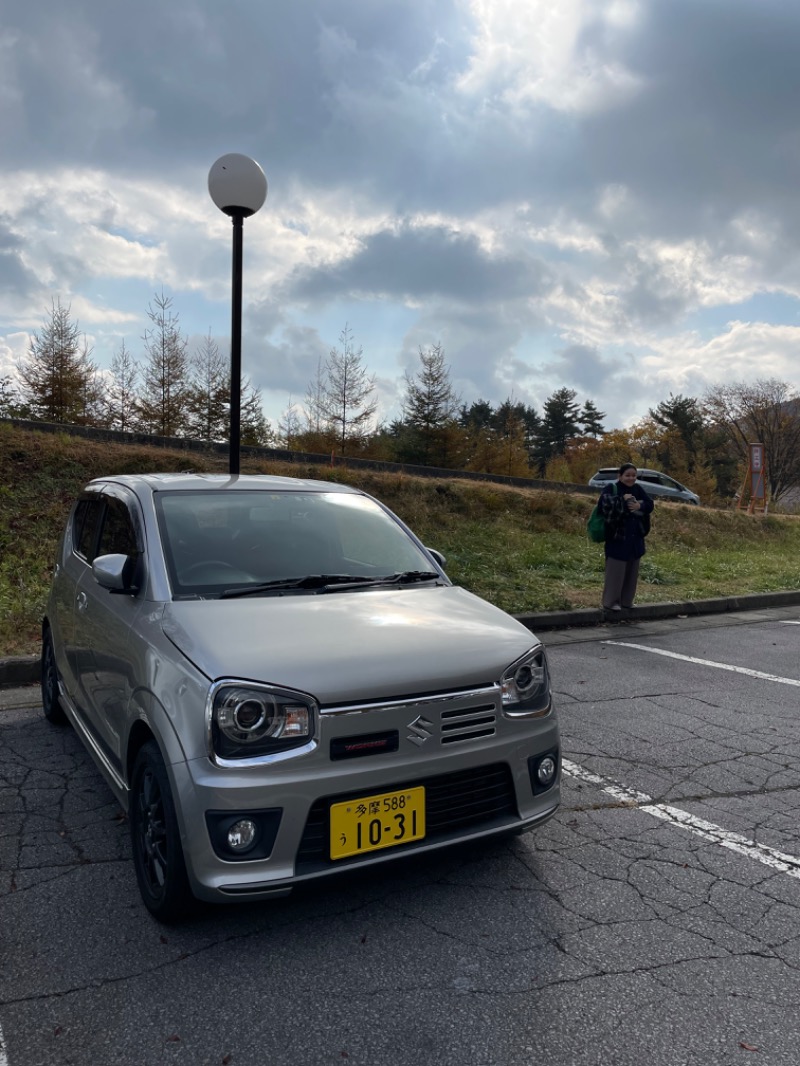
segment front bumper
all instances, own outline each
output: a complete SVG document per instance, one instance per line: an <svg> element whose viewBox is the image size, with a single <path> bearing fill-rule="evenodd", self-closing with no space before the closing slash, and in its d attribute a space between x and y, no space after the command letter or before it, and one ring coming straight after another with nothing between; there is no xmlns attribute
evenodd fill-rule
<svg viewBox="0 0 800 1066"><path fill-rule="evenodd" d="M196 896L210 901L251 900L288 893L294 885L360 867L374 867L408 855L428 853L450 845L532 828L551 818L559 806L560 765L558 725L553 710L544 717L513 718L503 713L497 692L493 689L426 701L402 702L378 708L347 708L321 713L317 738L312 751L260 767L218 767L206 758L171 766L189 878ZM343 859L330 859L330 804L417 786L425 787L425 838ZM213 849L205 817L208 811L238 813L280 811L278 827L267 857L223 859ZM370 735L376 731L398 730L398 750L343 761L330 759L331 746L339 739ZM555 754L559 770L549 788L536 787L530 764L546 754ZM420 724L427 739L420 744ZM481 722L481 729L471 728L470 722ZM487 713L492 719L491 729L486 728Z"/></svg>

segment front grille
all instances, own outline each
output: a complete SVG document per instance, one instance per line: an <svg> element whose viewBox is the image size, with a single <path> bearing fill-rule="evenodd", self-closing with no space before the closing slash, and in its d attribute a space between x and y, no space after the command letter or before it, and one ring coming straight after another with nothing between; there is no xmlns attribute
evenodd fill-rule
<svg viewBox="0 0 800 1066"><path fill-rule="evenodd" d="M408 787L424 786L426 803L426 836L424 841L402 845L390 850L396 852L412 849L422 843L432 842L444 836L473 829L487 828L519 817L511 773L507 764L501 763L404 783L392 783L384 791L398 791ZM329 809L331 804L355 798L365 793L348 793L317 800L310 810L296 858L296 874L304 874L323 868L338 867L367 858L375 858L376 852L343 860L331 861L329 855Z"/></svg>
<svg viewBox="0 0 800 1066"><path fill-rule="evenodd" d="M495 735L495 709L493 703L477 708L473 708L468 711L458 710L449 710L441 713L441 744L447 745Z"/></svg>

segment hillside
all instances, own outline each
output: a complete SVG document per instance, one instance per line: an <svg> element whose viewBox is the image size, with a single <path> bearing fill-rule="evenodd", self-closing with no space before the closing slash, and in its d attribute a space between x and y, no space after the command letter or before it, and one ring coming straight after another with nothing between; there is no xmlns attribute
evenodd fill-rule
<svg viewBox="0 0 800 1066"><path fill-rule="evenodd" d="M424 542L446 554L450 578L512 613L598 605L602 583L603 547L588 543L584 527L594 499L583 495L507 487L454 479L431 479L334 467L272 463L242 458L242 472L277 474L349 482L380 498L414 529ZM0 655L38 653L40 624L57 542L72 500L87 480L104 474L148 471L227 470L227 458L133 445L97 443L67 436L36 433L0 425L0 626ZM640 578L638 602L657 602L800 588L800 519L793 516L750 516L740 513L664 503L657 505Z"/></svg>

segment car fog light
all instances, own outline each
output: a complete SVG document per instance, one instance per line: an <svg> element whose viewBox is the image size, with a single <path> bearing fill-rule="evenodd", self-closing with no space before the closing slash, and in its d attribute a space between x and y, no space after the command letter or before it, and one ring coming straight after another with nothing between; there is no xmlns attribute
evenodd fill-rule
<svg viewBox="0 0 800 1066"><path fill-rule="evenodd" d="M552 783L556 773L556 761L550 756L546 756L539 762L536 773L538 781L541 785L546 786Z"/></svg>
<svg viewBox="0 0 800 1066"><path fill-rule="evenodd" d="M257 832L257 826L253 820L245 818L239 820L232 825L227 832L227 843L230 849L237 853L242 853L252 848L256 840Z"/></svg>

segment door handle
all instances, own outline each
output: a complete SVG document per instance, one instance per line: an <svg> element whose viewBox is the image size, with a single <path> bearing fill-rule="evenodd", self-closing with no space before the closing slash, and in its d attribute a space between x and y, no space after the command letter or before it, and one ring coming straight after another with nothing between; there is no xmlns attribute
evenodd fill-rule
<svg viewBox="0 0 800 1066"><path fill-rule="evenodd" d="M76 604L78 611L84 611L88 603L88 598L84 592L79 592L76 597Z"/></svg>

